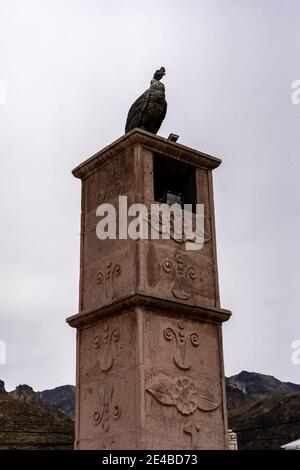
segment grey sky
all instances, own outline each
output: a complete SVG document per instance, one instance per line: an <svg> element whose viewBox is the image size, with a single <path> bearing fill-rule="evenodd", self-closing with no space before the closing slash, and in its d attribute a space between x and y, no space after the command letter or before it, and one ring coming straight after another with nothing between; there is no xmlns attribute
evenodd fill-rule
<svg viewBox="0 0 300 470"><path fill-rule="evenodd" d="M271 374L285 380L300 382L300 367L291 363L291 341L300 338L299 294L300 276L299 172L300 168L300 106L291 103L291 82L300 78L300 0L292 0L138 0L0 0L0 79L6 82L7 100L0 107L0 194L1 198L0 293L0 339L7 343L7 365L0 365L0 376L10 389L21 383L30 383L36 390L74 382L75 368L75 332L65 324L65 317L78 312L80 182L72 177L71 170L79 163L123 134L127 111L135 98L147 88L154 71L163 64L168 72L164 79L169 112L159 133L166 137L170 132L179 133L181 143L222 158L224 163L214 174L219 271L222 306L233 310L233 317L224 327L225 368L228 376L243 369Z"/></svg>

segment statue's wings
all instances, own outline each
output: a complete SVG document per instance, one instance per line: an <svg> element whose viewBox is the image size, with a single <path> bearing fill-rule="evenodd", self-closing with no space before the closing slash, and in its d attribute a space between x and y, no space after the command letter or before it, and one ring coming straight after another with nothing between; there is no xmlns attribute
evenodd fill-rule
<svg viewBox="0 0 300 470"><path fill-rule="evenodd" d="M161 125L162 123L165 118L167 110L167 102L165 102L165 107L161 117Z"/></svg>
<svg viewBox="0 0 300 470"><path fill-rule="evenodd" d="M132 105L129 110L126 123L125 130L126 133L130 131L136 127L140 127L142 120L143 113L148 103L149 99L149 94L150 96L149 90L146 90Z"/></svg>

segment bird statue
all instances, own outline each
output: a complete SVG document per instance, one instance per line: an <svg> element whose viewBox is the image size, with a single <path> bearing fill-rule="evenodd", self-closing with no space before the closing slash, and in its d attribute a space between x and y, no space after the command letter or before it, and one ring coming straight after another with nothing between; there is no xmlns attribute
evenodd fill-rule
<svg viewBox="0 0 300 470"><path fill-rule="evenodd" d="M160 81L165 74L165 68L163 67L156 71L150 83L150 87L133 103L129 110L125 128L125 134L135 128L143 129L154 134L157 133L165 117L167 109L167 103L165 99L165 89L164 84L160 82Z"/></svg>

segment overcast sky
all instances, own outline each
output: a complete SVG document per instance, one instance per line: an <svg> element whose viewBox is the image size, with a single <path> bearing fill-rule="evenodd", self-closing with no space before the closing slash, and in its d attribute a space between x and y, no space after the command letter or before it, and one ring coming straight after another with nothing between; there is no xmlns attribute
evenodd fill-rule
<svg viewBox="0 0 300 470"><path fill-rule="evenodd" d="M300 105L291 104L291 83L300 78L300 0L56 0L0 0L0 82L6 89L6 102L0 105L0 201L1 207L0 230L0 339L7 345L7 365L0 365L0 375L9 391L20 383L29 383L37 390L75 382L75 331L65 323L65 318L78 312L80 184L70 173L75 166L123 134L127 112L131 104L148 86L154 71L163 65L168 73L164 79L169 110L159 135L179 134L181 143L222 158L224 164L214 172L219 272L222 307L232 309L233 317L223 328L226 375L232 375L244 369L273 375L281 379L300 383L300 366L291 362L291 343L300 337L299 293L300 289L300 194L299 181L300 159Z"/></svg>

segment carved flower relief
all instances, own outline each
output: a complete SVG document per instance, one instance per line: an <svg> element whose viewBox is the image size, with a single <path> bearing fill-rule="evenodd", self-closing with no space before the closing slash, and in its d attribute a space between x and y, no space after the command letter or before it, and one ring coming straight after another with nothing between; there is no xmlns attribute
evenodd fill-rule
<svg viewBox="0 0 300 470"><path fill-rule="evenodd" d="M175 406L182 415L189 415L194 413L198 409L202 411L212 411L218 408L221 402L219 397L211 392L204 386L204 390L194 383L190 378L181 376L173 378L165 374L160 373L149 379L146 385L146 391L152 395L159 403L169 406Z"/></svg>
<svg viewBox="0 0 300 470"><path fill-rule="evenodd" d="M172 397L174 404L177 408L182 414L191 414L195 412L198 406L198 391L194 383L189 380L191 379L185 378L180 377L175 379L175 382L172 388Z"/></svg>

